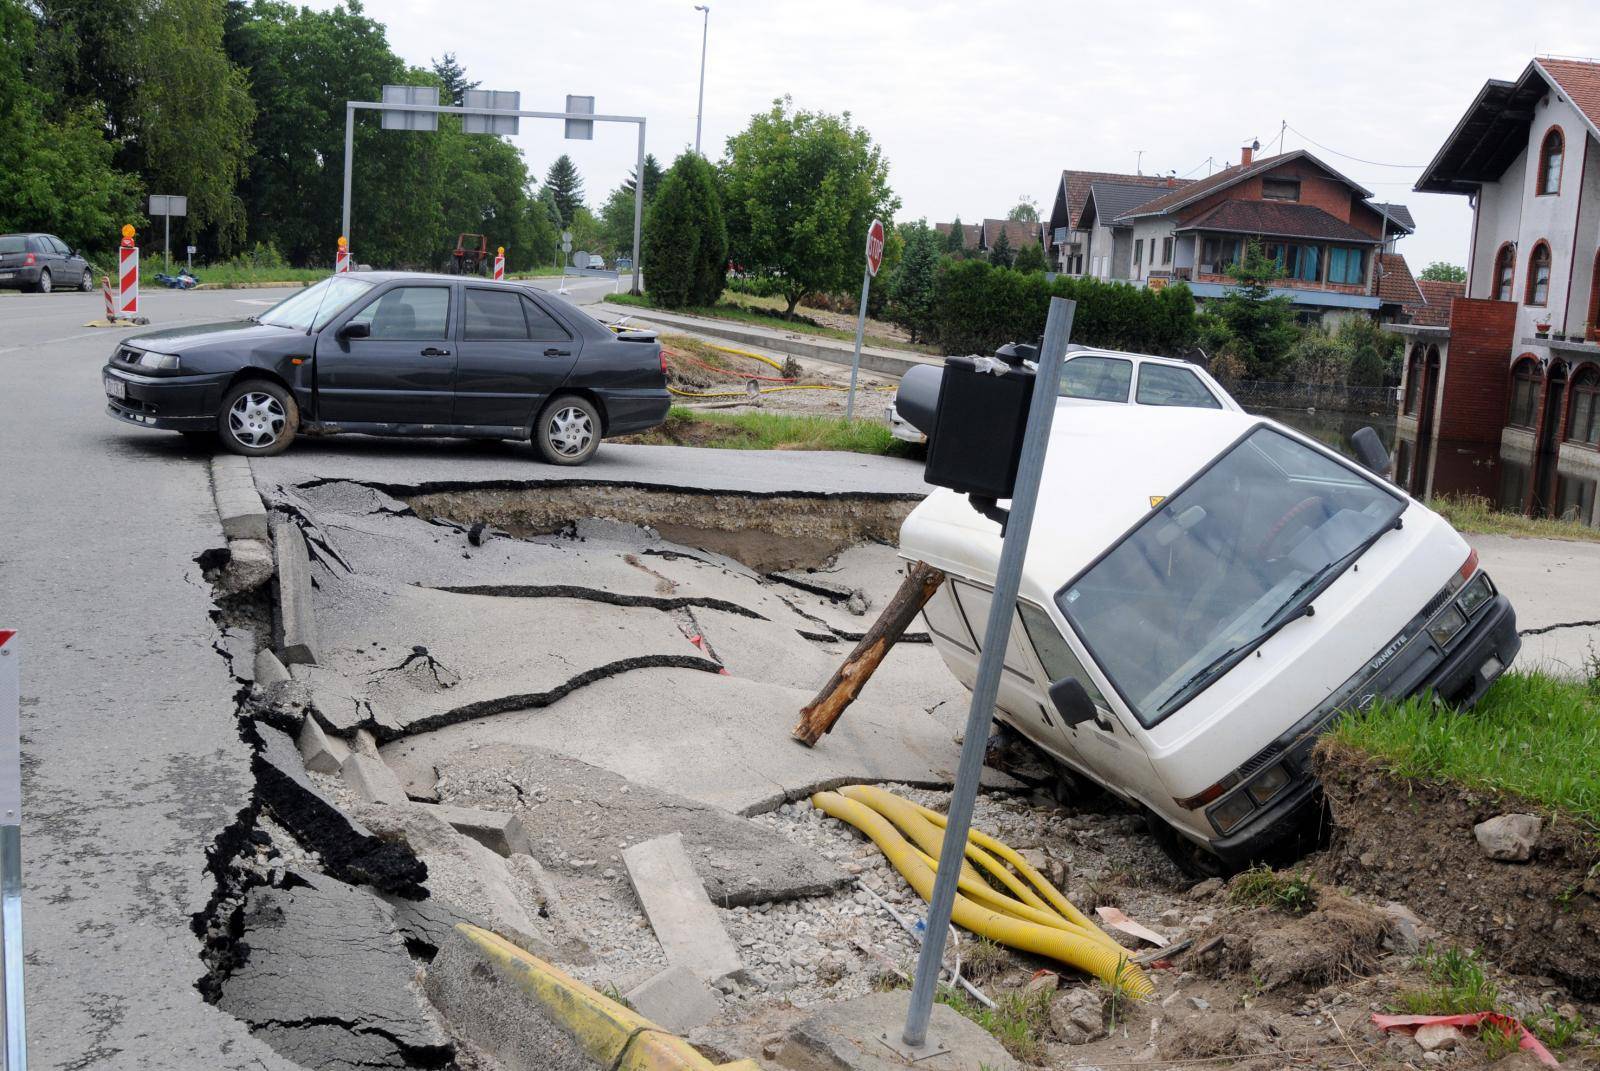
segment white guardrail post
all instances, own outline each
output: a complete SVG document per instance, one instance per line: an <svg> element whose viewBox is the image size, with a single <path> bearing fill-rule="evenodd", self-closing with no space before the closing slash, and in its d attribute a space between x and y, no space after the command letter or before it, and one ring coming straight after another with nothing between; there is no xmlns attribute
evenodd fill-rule
<svg viewBox="0 0 1600 1071"><path fill-rule="evenodd" d="M16 630L0 628L0 957L3 961L3 974L0 979L3 995L4 1071L26 1071L26 1041L23 975L21 850L20 724L20 639Z"/></svg>

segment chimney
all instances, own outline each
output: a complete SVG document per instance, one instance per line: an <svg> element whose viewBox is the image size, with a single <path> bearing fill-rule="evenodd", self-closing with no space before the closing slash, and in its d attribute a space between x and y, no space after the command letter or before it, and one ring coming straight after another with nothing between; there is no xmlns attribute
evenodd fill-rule
<svg viewBox="0 0 1600 1071"><path fill-rule="evenodd" d="M1246 146L1241 149L1241 167L1246 167L1250 166L1253 160L1253 146Z"/></svg>
<svg viewBox="0 0 1600 1071"><path fill-rule="evenodd" d="M1165 184L1167 188L1176 188L1176 180L1174 175L1170 174L1166 178Z"/></svg>

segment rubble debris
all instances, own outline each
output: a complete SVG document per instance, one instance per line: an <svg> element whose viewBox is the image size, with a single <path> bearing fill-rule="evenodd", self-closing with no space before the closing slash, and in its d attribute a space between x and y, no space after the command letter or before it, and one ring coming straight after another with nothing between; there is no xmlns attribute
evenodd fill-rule
<svg viewBox="0 0 1600 1071"><path fill-rule="evenodd" d="M1049 1017L1052 1033L1062 1042L1071 1045L1087 1044L1106 1035L1106 993L1093 985L1083 985L1067 989L1057 994L1050 1005Z"/></svg>
<svg viewBox="0 0 1600 1071"><path fill-rule="evenodd" d="M673 964L627 992L625 996L628 1004L646 1018L673 1033L684 1034L711 1021L720 1013L720 1006L712 989L691 970L680 964Z"/></svg>
<svg viewBox="0 0 1600 1071"><path fill-rule="evenodd" d="M352 751L341 763L339 773L344 782L363 802L388 805L406 805L409 800L399 779L380 758L373 757L360 751Z"/></svg>
<svg viewBox="0 0 1600 1071"><path fill-rule="evenodd" d="M314 617L310 563L305 538L297 524L286 518L276 518L273 528L273 544L278 581L274 645L283 664L319 664L321 658Z"/></svg>
<svg viewBox="0 0 1600 1071"><path fill-rule="evenodd" d="M1539 838L1542 823L1538 815L1522 813L1509 813L1496 816L1475 825L1473 832L1479 846L1485 856L1492 860L1508 862L1526 862L1531 859Z"/></svg>
<svg viewBox="0 0 1600 1071"><path fill-rule="evenodd" d="M799 723L792 732L794 739L814 747L820 737L829 732L847 707L856 699L888 652L943 582L946 576L942 571L919 561L909 564L899 590L840 667L801 713Z"/></svg>
<svg viewBox="0 0 1600 1071"><path fill-rule="evenodd" d="M219 576L218 586L223 594L235 594L255 590L270 580L274 572L274 557L268 542L256 539L235 539L228 542L228 559Z"/></svg>
<svg viewBox="0 0 1600 1071"><path fill-rule="evenodd" d="M1186 970L1192 967L1212 976L1241 976L1251 978L1261 992L1285 988L1315 989L1353 974L1370 973L1381 953L1381 944L1389 928L1383 913L1328 887L1319 888L1316 908L1304 915L1292 916L1264 907L1237 913L1195 933L1195 950L1182 960Z"/></svg>
<svg viewBox="0 0 1600 1071"><path fill-rule="evenodd" d="M319 854L328 872L341 880L370 884L380 890L419 898L425 894L421 886L428 876L427 868L406 846L386 843L348 816L311 782L296 744L284 732L258 722L250 729L262 742L251 760L259 797L270 813L302 843Z"/></svg>
<svg viewBox="0 0 1600 1071"><path fill-rule="evenodd" d="M238 939L249 948L221 985L220 1007L248 1023L253 1033L286 1058L321 1071L444 1066L455 1049L411 983L416 968L399 935L390 906L369 893L323 875L295 873L285 887L258 886L246 892Z"/></svg>
<svg viewBox="0 0 1600 1071"><path fill-rule="evenodd" d="M508 856L514 853L534 855L531 839L522 821L517 815L468 807L416 804L422 809L446 822L460 833L470 837L502 856Z"/></svg>
<svg viewBox="0 0 1600 1071"><path fill-rule="evenodd" d="M297 740L297 744L307 769L319 773L331 775L339 773L342 762L350 753L349 746L342 741L328 736L315 718L304 718Z"/></svg>
<svg viewBox="0 0 1600 1071"><path fill-rule="evenodd" d="M709 983L744 971L737 948L727 934L684 847L681 834L671 834L628 847L622 854L633 889L670 964L683 965Z"/></svg>
<svg viewBox="0 0 1600 1071"><path fill-rule="evenodd" d="M632 781L610 771L546 749L505 744L457 752L439 767L438 792L446 803L520 815L519 825L535 833L528 852L553 869L568 865L569 860L600 859L618 863L618 846L677 832L711 901L722 907L779 901L824 894L847 885L851 879L843 870L777 832L730 812ZM390 747L390 754L403 755L405 744Z"/></svg>
<svg viewBox="0 0 1600 1071"><path fill-rule="evenodd" d="M1226 1057L1259 1055L1279 1052L1281 1047L1276 1040L1276 1031L1267 1016L1255 1011L1228 1012L1210 1011L1184 1020L1180 1028L1164 1034L1156 1047L1161 1059L1175 1061L1208 1061Z"/></svg>
<svg viewBox="0 0 1600 1071"><path fill-rule="evenodd" d="M790 1030L772 1059L783 1067L801 1071L827 1068L831 1071L890 1071L908 1065L895 1049L906 1019L910 995L906 990L873 994L822 1007ZM990 1033L943 1003L933 1005L927 1036L928 1056L919 1056L914 1065L921 1071L971 1071L976 1068L987 1068L991 1071L1018 1071L1019 1064Z"/></svg>

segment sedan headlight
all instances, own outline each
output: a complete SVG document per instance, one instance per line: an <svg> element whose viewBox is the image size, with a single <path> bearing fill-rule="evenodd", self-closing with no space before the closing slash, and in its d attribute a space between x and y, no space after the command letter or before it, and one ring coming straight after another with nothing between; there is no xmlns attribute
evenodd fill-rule
<svg viewBox="0 0 1600 1071"><path fill-rule="evenodd" d="M174 370L180 368L180 360L178 355L149 351L143 351L139 356L137 363L142 367L160 370Z"/></svg>
<svg viewBox="0 0 1600 1071"><path fill-rule="evenodd" d="M1292 779L1285 766L1280 763L1272 766L1249 782L1247 788L1249 794L1256 804L1261 805L1266 803L1288 785Z"/></svg>
<svg viewBox="0 0 1600 1071"><path fill-rule="evenodd" d="M1467 617L1473 616L1481 607L1493 598L1493 590L1486 574L1481 573L1466 586L1456 603Z"/></svg>
<svg viewBox="0 0 1600 1071"><path fill-rule="evenodd" d="M1456 605L1452 604L1436 617L1428 627L1428 633L1435 643L1443 649L1466 624L1466 617Z"/></svg>
<svg viewBox="0 0 1600 1071"><path fill-rule="evenodd" d="M1215 826L1225 835L1246 819L1255 808L1247 793L1242 791L1236 793L1214 807L1208 813Z"/></svg>

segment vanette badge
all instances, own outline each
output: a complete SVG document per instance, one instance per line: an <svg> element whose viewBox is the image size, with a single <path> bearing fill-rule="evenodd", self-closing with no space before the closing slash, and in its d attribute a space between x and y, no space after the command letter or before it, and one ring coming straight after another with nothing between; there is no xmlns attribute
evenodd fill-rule
<svg viewBox="0 0 1600 1071"><path fill-rule="evenodd" d="M1393 641L1374 658L1372 665L1374 671L1382 668L1406 643L1407 636L1403 633Z"/></svg>

